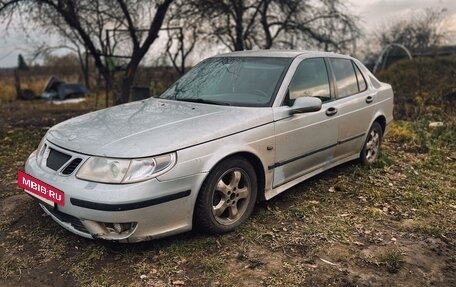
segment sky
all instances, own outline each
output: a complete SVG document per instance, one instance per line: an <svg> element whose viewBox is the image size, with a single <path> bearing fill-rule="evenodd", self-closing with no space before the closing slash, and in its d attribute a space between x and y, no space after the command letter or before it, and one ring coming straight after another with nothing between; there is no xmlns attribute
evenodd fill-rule
<svg viewBox="0 0 456 287"><path fill-rule="evenodd" d="M448 18L446 25L456 32L456 0L348 0L346 3L347 8L353 13L361 18L361 23L367 31L372 31L380 29L384 24L401 18L418 9L430 8L439 9L446 8L447 10L446 14Z"/></svg>
<svg viewBox="0 0 456 287"><path fill-rule="evenodd" d="M415 10L431 7L437 9L446 8L447 22L445 25L450 30L454 31L456 36L456 0L346 0L344 2L350 13L357 15L360 19L360 23L365 35L369 34L380 29L389 22L400 19L411 12ZM22 53L29 60L37 41L45 41L54 45L58 44L57 37L38 31L33 31L26 33L20 28L10 28L7 32L5 24L0 24L0 67L13 67L17 65L18 54ZM451 44L456 44L456 37L451 39Z"/></svg>

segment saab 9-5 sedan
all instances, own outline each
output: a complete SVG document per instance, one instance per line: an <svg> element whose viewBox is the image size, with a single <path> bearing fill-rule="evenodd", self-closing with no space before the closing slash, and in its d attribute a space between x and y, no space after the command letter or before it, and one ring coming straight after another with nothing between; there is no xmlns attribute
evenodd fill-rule
<svg viewBox="0 0 456 287"><path fill-rule="evenodd" d="M49 129L36 150L28 157L24 171L18 171L18 185L37 200L46 213L67 230L87 238L96 238L126 242L134 242L167 236L197 228L210 233L225 233L233 230L250 216L257 200L268 200L306 179L342 163L357 159L367 165L377 161L382 138L392 120L393 94L391 86L379 81L357 59L339 54L307 51L244 51L215 56L202 61L172 85L160 97L129 103L90 113L65 121Z"/></svg>

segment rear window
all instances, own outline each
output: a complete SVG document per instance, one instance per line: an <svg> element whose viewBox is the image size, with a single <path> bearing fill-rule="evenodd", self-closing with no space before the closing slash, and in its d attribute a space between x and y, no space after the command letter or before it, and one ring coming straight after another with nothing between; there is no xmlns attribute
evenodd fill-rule
<svg viewBox="0 0 456 287"><path fill-rule="evenodd" d="M353 64L353 65L355 69L357 79L358 83L359 92L365 91L367 89L367 85L365 79L358 66L354 63Z"/></svg>
<svg viewBox="0 0 456 287"><path fill-rule="evenodd" d="M330 60L331 64L336 80L337 97L340 98L347 97L366 90L367 88L367 83L365 79L358 66L354 62L349 59L331 58Z"/></svg>

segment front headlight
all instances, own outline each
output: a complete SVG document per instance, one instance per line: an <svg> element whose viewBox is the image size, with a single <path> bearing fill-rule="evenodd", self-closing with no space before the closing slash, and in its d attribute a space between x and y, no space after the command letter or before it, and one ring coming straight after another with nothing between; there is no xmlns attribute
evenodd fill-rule
<svg viewBox="0 0 456 287"><path fill-rule="evenodd" d="M46 139L46 134L41 140L41 141L36 150L36 161L40 167L43 159L44 152L46 151L46 143L45 145Z"/></svg>
<svg viewBox="0 0 456 287"><path fill-rule="evenodd" d="M169 153L171 154L162 155L154 157L134 159L121 159L97 157L90 157L82 166L76 174L76 178L92 181L106 183L130 183L142 181L156 177L166 172L172 168L176 161L176 153Z"/></svg>

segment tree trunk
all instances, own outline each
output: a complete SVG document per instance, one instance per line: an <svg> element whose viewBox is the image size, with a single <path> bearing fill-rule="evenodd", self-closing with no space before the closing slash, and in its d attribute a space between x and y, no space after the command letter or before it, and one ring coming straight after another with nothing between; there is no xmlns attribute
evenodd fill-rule
<svg viewBox="0 0 456 287"><path fill-rule="evenodd" d="M89 59L89 55L86 50L84 57L84 65L83 69L84 83L88 90L89 89L90 91L90 69L89 65L90 65Z"/></svg>
<svg viewBox="0 0 456 287"><path fill-rule="evenodd" d="M89 72L88 62L89 64L88 58L89 56L86 49L84 56L78 46L77 50L77 54L79 63L81 70L82 76L84 83L84 85L90 90L89 76L88 72Z"/></svg>
<svg viewBox="0 0 456 287"><path fill-rule="evenodd" d="M265 36L265 43L263 48L266 49L270 49L272 46L273 42L271 33L270 28L268 22L267 15L269 3L268 1L264 1L260 11L261 11L260 17L261 21L260 19L262 25Z"/></svg>
<svg viewBox="0 0 456 287"><path fill-rule="evenodd" d="M152 44L158 36L158 33L162 25L167 11L169 7L173 0L166 0L161 4L159 5L156 12L153 20L149 28L148 34L141 47L136 47L133 52L131 58L124 76L122 82L121 90L119 94L116 99L116 104L120 104L127 103L129 100L131 87L133 84L137 69L140 63L144 56L147 52Z"/></svg>
<svg viewBox="0 0 456 287"><path fill-rule="evenodd" d="M240 51L244 50L244 33L243 28L244 30L243 24L244 4L242 0L240 1L236 1L233 8L235 9L235 16L236 14L235 21L235 31L236 35L235 39L234 48L235 51Z"/></svg>
<svg viewBox="0 0 456 287"><path fill-rule="evenodd" d="M122 85L121 83L120 93L117 95L115 103L116 105L125 103L129 102L131 89L132 85L133 85L137 70L138 67L140 62L143 57L142 52L141 54L139 49L138 52L134 53L122 79Z"/></svg>
<svg viewBox="0 0 456 287"><path fill-rule="evenodd" d="M22 95L20 80L19 71L18 69L14 69L15 83L16 95L17 99L21 99Z"/></svg>
<svg viewBox="0 0 456 287"><path fill-rule="evenodd" d="M120 91L116 99L116 105L125 103L129 102L130 96L131 88L133 84L136 73L137 67L133 68L128 68L122 80L122 83Z"/></svg>

